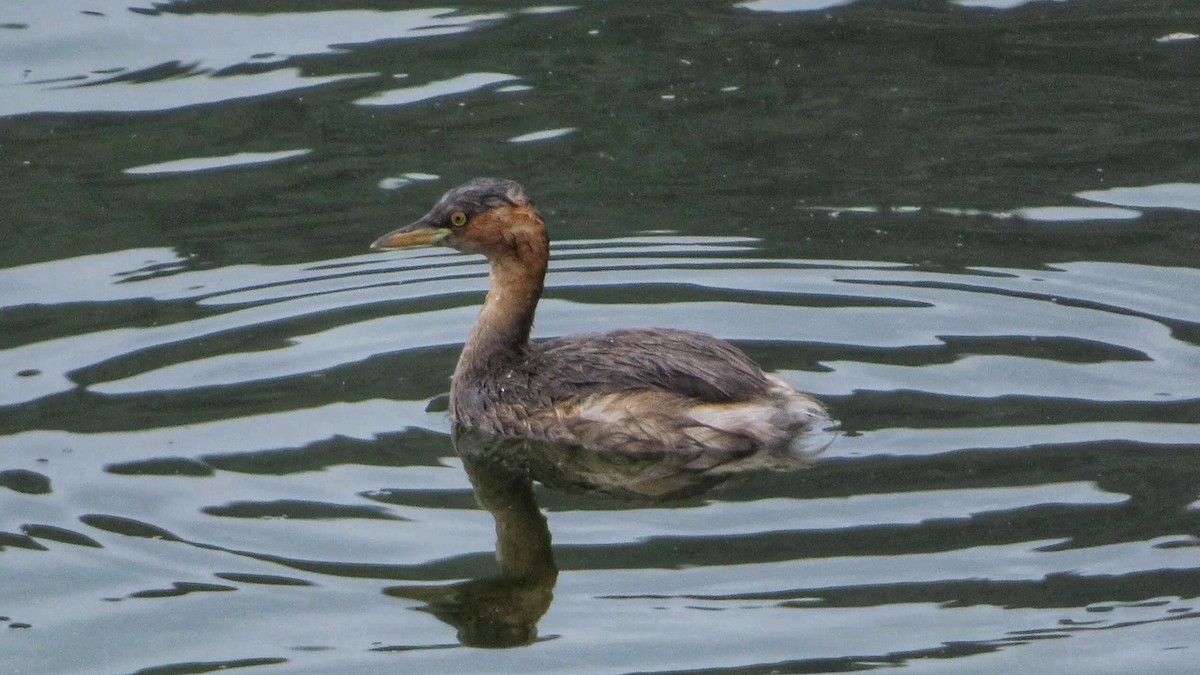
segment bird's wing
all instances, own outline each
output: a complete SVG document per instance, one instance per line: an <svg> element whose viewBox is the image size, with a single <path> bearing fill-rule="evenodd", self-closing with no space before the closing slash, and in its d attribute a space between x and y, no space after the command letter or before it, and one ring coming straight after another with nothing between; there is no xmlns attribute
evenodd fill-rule
<svg viewBox="0 0 1200 675"><path fill-rule="evenodd" d="M528 363L536 381L530 384L553 398L563 398L585 394L646 390L668 391L706 402L718 403L748 400L763 395L769 384L760 368L739 349L726 342L702 333L664 329L632 329L605 333L582 334L535 343Z"/></svg>

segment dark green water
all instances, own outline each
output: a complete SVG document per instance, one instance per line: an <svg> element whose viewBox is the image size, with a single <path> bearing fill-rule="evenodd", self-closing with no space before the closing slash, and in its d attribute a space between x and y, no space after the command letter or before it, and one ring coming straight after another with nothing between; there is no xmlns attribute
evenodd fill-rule
<svg viewBox="0 0 1200 675"><path fill-rule="evenodd" d="M119 2L7 0L0 8L0 673L191 673L239 667L265 672L840 672L902 666L913 672L1185 673L1195 668L1200 599L1200 6L1190 0L615 2L413 8L384 2ZM672 465L608 465L586 456L535 456L535 485L452 438L443 403L450 373L487 281L483 261L443 251L369 253L376 235L421 215L443 191L479 174L519 179L546 217L556 244L536 335L654 325L703 330L734 341L768 369L826 401L844 432L812 466L752 475L693 475ZM631 492L673 499L620 501Z"/></svg>

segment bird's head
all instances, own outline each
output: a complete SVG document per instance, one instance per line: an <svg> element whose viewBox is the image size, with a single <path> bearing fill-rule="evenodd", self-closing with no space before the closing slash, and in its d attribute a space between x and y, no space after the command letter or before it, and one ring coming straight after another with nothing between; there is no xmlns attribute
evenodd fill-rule
<svg viewBox="0 0 1200 675"><path fill-rule="evenodd" d="M387 233L370 245L377 249L397 249L440 245L451 247L463 252L482 254L492 259L519 252L523 242L540 241L544 247L546 236L544 223L519 184L512 180L492 178L476 178L445 193L427 214L410 224Z"/></svg>

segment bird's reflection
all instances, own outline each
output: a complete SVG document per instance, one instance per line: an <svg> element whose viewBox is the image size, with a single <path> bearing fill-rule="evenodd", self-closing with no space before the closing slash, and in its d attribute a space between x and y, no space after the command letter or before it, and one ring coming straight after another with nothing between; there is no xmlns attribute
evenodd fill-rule
<svg viewBox="0 0 1200 675"><path fill-rule="evenodd" d="M686 453L603 453L567 446L492 436L474 429L456 425L451 438L466 469L478 503L491 513L496 522L498 575L445 585L397 586L384 589L387 595L425 602L424 610L456 628L461 644L474 647L501 648L528 645L537 639L537 624L550 606L558 572L552 553L550 531L534 497L534 480L550 488L644 502L657 502L699 495L732 479L754 473L802 469L812 466L821 450L736 453L715 450Z"/></svg>

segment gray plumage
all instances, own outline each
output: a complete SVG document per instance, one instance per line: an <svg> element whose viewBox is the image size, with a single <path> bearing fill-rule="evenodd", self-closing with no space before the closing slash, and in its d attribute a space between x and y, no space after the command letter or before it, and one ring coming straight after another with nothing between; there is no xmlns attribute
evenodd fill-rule
<svg viewBox="0 0 1200 675"><path fill-rule="evenodd" d="M421 220L443 227L451 227L450 218L453 213L461 211L471 218L492 209L507 206L517 206L530 204L519 184L511 180L484 177L474 179L445 193Z"/></svg>

